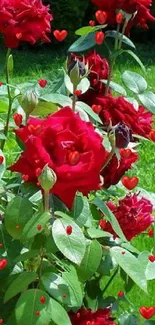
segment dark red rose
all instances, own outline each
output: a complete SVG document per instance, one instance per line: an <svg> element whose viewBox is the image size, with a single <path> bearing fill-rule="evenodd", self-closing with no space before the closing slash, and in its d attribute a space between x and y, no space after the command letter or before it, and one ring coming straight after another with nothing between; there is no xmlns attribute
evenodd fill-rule
<svg viewBox="0 0 155 325"><path fill-rule="evenodd" d="M72 205L76 192L79 191L86 195L91 191L96 190L100 188L100 171L107 157L107 153L102 144L102 138L94 129L92 123L83 121L80 119L79 114L75 114L69 107L65 107L54 114L49 116L45 119L33 118L29 118L27 125L16 130L15 131L20 140L24 142L25 146L25 150L22 154L19 159L9 170L19 172L24 176L28 176L27 181L38 183L37 177L46 164L53 169L57 177L57 181L52 190L52 193L56 195L70 208Z"/></svg>
<svg viewBox="0 0 155 325"><path fill-rule="evenodd" d="M105 85L99 80L103 79L107 80L109 72L109 66L108 61L104 58L103 58L98 54L94 51L90 53L83 58L84 57L78 58L85 62L85 65L88 65L89 73L88 77L90 81L90 87L94 89L95 91L99 92L104 93L105 89ZM89 90L88 93L88 98L89 96Z"/></svg>
<svg viewBox="0 0 155 325"><path fill-rule="evenodd" d="M110 310L109 308L101 309L97 310L99 311L94 312L90 309L85 309L83 308L76 313L76 314L72 312L69 313L72 325L93 325L116 325L111 317Z"/></svg>
<svg viewBox="0 0 155 325"><path fill-rule="evenodd" d="M93 4L95 4L98 8L103 10L107 12L108 18L108 20L107 18L109 24L113 24L116 23L116 15L118 10L122 10L130 14L131 14L135 15L134 19L131 19L127 27L126 33L127 32L129 32L132 26L137 25L141 27L142 28L148 28L147 22L151 21L155 21L155 17L151 16L150 9L152 4L152 0L108 0L110 1L102 0L91 0Z"/></svg>
<svg viewBox="0 0 155 325"><path fill-rule="evenodd" d="M126 148L131 141L132 139L132 135L131 130L123 123L122 122L118 123L114 128L115 132L115 137L116 147L119 148Z"/></svg>
<svg viewBox="0 0 155 325"><path fill-rule="evenodd" d="M109 125L110 121L111 121L113 126L114 126L120 122L122 122L128 126L131 130L133 134L135 134L140 135L144 137L149 138L149 134L152 129L153 121L153 114L145 110L143 106L139 106L138 111L135 110L134 106L122 97L114 97L110 95L106 96L99 94L94 93L92 90L91 95L85 102L89 105L92 106L92 104L98 105L102 106L102 110L100 112L100 117L104 125Z"/></svg>
<svg viewBox="0 0 155 325"><path fill-rule="evenodd" d="M44 6L41 0L25 0L24 1L18 0L0 0L0 31L4 36L5 43L6 47L10 48L14 48L18 47L20 41L24 41L28 42L32 44L39 40L47 42L50 42L50 39L46 35L51 32L51 27L50 23L53 18L49 11L49 6Z"/></svg>
<svg viewBox="0 0 155 325"><path fill-rule="evenodd" d="M118 221L123 232L128 240L130 240L137 235L138 235L147 229L154 221L154 219L152 215L153 211L153 207L151 202L148 200L142 197L143 198L140 197L136 194L132 194L128 195L123 199L119 201L119 205L115 205L110 202L107 204L108 206L114 214ZM118 237L117 236L113 230L109 222L107 222L104 231L107 231L111 233L116 237Z"/></svg>
<svg viewBox="0 0 155 325"><path fill-rule="evenodd" d="M119 163L118 160L116 156L113 156L113 157L109 163L104 169L101 173L104 179L104 182L103 187L108 188L112 185L116 185L120 180L125 173L127 171L131 168L133 163L134 163L138 160L138 156L137 153L133 152L131 152L130 156L126 158L127 157L122 157Z"/></svg>

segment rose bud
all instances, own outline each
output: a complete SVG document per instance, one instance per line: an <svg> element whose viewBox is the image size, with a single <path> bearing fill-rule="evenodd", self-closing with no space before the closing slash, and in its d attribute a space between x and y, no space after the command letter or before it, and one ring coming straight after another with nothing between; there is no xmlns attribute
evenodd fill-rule
<svg viewBox="0 0 155 325"><path fill-rule="evenodd" d="M38 178L39 182L41 186L44 190L45 192L49 192L53 187L57 180L57 177L54 171L47 165L45 165L39 177Z"/></svg>
<svg viewBox="0 0 155 325"><path fill-rule="evenodd" d="M132 140L132 135L131 131L128 126L120 122L121 123L117 124L114 128L115 134L115 143L116 147L120 149L121 148L126 148L131 140Z"/></svg>
<svg viewBox="0 0 155 325"><path fill-rule="evenodd" d="M34 110L38 103L38 98L35 92L33 91L27 91L23 96L22 98L21 105L26 114L28 114L28 115Z"/></svg>
<svg viewBox="0 0 155 325"><path fill-rule="evenodd" d="M86 69L84 63L79 61L78 59L72 59L72 60L68 62L68 74L72 83L73 83L73 85L77 86L82 78L86 73Z"/></svg>

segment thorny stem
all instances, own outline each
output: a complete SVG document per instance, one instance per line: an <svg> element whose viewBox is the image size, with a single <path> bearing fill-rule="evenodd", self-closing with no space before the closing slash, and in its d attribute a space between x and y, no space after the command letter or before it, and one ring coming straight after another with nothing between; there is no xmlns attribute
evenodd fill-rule
<svg viewBox="0 0 155 325"><path fill-rule="evenodd" d="M8 134L8 133L10 117L11 116L12 102L11 90L9 84L9 78L8 65L8 61L11 51L11 49L8 49L6 59L6 69L5 67L6 79L7 89L9 102L8 109L6 124L5 128L4 129L4 134L6 138ZM1 145L1 149L3 150L5 145L6 139L4 139L3 141L2 139Z"/></svg>

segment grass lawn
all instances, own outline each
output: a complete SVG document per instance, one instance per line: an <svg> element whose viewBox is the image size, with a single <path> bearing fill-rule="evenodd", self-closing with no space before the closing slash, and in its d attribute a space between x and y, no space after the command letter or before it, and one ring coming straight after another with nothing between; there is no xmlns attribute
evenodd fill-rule
<svg viewBox="0 0 155 325"><path fill-rule="evenodd" d="M15 70L14 76L12 82L18 83L36 78L37 79L45 77L47 73L51 73L52 79L56 78L58 69L60 69L65 59L65 48L61 48L57 50L45 47L27 51L19 50L14 52ZM140 179L139 185L148 191L155 192L155 144L145 141L139 147L140 160L134 168L131 173L138 176ZM145 64L147 69L146 77L150 88L155 92L155 59L154 55L155 51L155 44L138 44L137 49L138 47L137 53ZM151 306L149 305L155 305L155 282L151 281L149 287L149 294L147 295L141 291L138 287L134 286L132 290L128 295L128 297L138 309L141 305ZM143 73L136 62L131 58L124 55L118 59L117 66L114 75L114 82L120 82L121 78L121 73L125 70L131 70L141 74ZM140 250L150 250L152 246L152 241L153 240L144 235L139 238L134 240L136 247ZM123 284L119 278L117 283L113 284L113 282L109 288L108 293L115 294L120 290L123 290Z"/></svg>

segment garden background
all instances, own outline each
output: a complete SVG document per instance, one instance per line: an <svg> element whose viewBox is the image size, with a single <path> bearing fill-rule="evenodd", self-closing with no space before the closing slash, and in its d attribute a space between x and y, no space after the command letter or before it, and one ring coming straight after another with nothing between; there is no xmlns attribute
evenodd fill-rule
<svg viewBox="0 0 155 325"><path fill-rule="evenodd" d="M44 3L51 5L51 10L54 17L53 25L53 29L66 29L69 33L69 35L65 42L60 43L53 39L52 40L51 44L40 44L32 47L26 44L22 44L18 49L12 51L14 58L15 71L12 77L12 83L19 83L34 79L45 79L50 76L51 81L55 79L66 58L66 50L74 39L75 38L74 31L81 26L88 25L89 20L92 19L95 11L95 6L91 5L89 0L50 0L52 1L45 0ZM155 92L155 24L152 24L149 31L142 31L135 29L132 31L131 38L136 42L138 42L137 50L137 54L146 65L146 73L145 77L148 82L151 90ZM139 150L140 157L139 161L130 173L139 177L140 181L139 186L150 192L155 193L155 143L147 141L141 143ZM124 70L130 70L142 74L142 72L140 68L133 59L123 55L119 61L118 60L114 76L114 81L121 84L121 79L120 77ZM148 296L139 289L132 297L132 289L127 297L136 303L147 306L155 305L154 291L155 293L155 284L151 283ZM150 237L142 235L135 239L136 247L142 250L150 250L151 248ZM108 293L109 295L112 289L112 295L116 295L119 290L121 290L121 279L118 278L117 282L109 287ZM0 64L3 64L3 56L5 59L5 51L1 41L1 49ZM13 149L10 142L9 153ZM154 0L153 11L155 15L155 2ZM3 76L1 76L2 82L3 80ZM155 194L151 194L155 197Z"/></svg>

